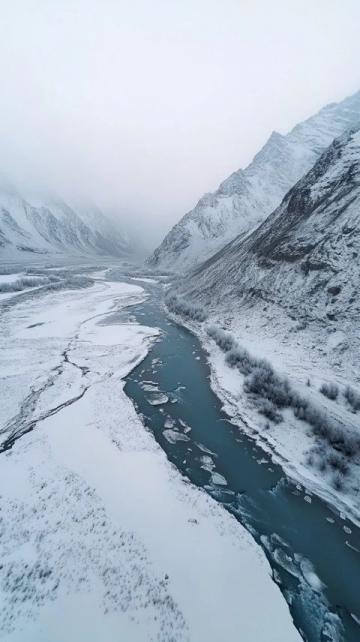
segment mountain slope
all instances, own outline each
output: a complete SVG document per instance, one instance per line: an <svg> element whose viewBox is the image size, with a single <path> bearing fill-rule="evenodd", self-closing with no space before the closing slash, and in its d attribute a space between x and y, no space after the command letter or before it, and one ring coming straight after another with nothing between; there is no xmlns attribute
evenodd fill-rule
<svg viewBox="0 0 360 642"><path fill-rule="evenodd" d="M344 131L360 122L360 92L337 104L328 105L312 117L297 126L285 136L274 132L249 166L234 173L222 183L216 192L203 196L194 209L189 212L175 225L149 259L151 265L171 269L190 269L208 258L238 234L245 234L257 226L277 207L288 190L309 170L335 137L341 135Z"/></svg>
<svg viewBox="0 0 360 642"><path fill-rule="evenodd" d="M186 313L188 319L206 319L206 324L193 324L207 348L212 369L212 383L226 409L230 408L241 429L247 429L278 454L288 467L290 478L299 474L327 498L335 494L354 508L358 517L360 508L359 468L360 464L360 341L359 326L360 304L360 129L360 125L335 140L306 175L289 191L278 208L254 231L245 238L240 235L187 277L167 301L175 301L175 312Z"/></svg>
<svg viewBox="0 0 360 642"><path fill-rule="evenodd" d="M131 252L131 248L127 239L120 232L113 223L106 219L100 211L89 208L75 209L60 199L56 198L37 199L25 197L12 187L6 186L1 186L0 197L0 254L2 258L25 255L30 253L43 254L58 254L123 256Z"/></svg>

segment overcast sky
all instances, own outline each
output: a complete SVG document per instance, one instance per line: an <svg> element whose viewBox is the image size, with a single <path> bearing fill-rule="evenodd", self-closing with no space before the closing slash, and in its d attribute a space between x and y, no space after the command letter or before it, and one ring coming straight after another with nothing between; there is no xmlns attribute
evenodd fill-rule
<svg viewBox="0 0 360 642"><path fill-rule="evenodd" d="M157 242L179 217L193 206L204 192L212 190L231 172L247 164L274 128L283 133L330 101L336 101L360 89L360 0L0 0L0 171L36 187L41 186L95 201L101 206L137 223L151 244Z"/></svg>

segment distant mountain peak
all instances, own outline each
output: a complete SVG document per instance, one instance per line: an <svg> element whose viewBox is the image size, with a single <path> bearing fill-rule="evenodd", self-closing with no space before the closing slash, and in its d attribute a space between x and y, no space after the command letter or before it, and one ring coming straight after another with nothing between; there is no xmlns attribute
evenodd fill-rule
<svg viewBox="0 0 360 642"><path fill-rule="evenodd" d="M318 113L297 125L285 136L274 130L265 144L246 168L235 171L223 181L215 192L204 195L193 209L189 212L175 225L149 259L149 263L154 266L183 271L190 270L214 254L238 234L246 234L257 226L277 207L288 190L308 171L331 142L345 131L360 122L360 90L340 103L332 103L321 109Z"/></svg>
<svg viewBox="0 0 360 642"><path fill-rule="evenodd" d="M5 259L20 258L30 254L94 256L109 256L122 257L131 255L133 251L127 239L116 225L104 216L101 211L86 207L73 207L58 195L49 194L45 196L22 194L6 179L0 178L0 258Z"/></svg>

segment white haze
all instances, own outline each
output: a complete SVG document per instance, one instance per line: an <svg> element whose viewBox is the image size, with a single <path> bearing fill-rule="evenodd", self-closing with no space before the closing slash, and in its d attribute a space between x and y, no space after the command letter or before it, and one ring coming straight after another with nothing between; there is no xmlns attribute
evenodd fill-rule
<svg viewBox="0 0 360 642"><path fill-rule="evenodd" d="M93 202L139 231L148 246L153 246L170 227L206 191L212 190L231 172L247 164L274 128L284 132L328 102L340 100L360 88L359 0L178 0L133 0L129 2L118 0L2 0L0 30L0 171L30 189L52 189L67 197Z"/></svg>

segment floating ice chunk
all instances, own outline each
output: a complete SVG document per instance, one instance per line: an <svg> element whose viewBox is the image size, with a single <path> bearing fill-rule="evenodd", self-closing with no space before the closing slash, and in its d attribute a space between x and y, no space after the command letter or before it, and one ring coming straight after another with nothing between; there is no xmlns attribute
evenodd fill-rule
<svg viewBox="0 0 360 642"><path fill-rule="evenodd" d="M211 478L212 483L217 485L226 486L227 484L225 477L220 474L216 472L214 473L212 473Z"/></svg>
<svg viewBox="0 0 360 642"><path fill-rule="evenodd" d="M167 416L164 423L164 427L168 429L170 429L174 427L175 425L175 423L173 419L169 416Z"/></svg>
<svg viewBox="0 0 360 642"><path fill-rule="evenodd" d="M354 546L349 542L346 540L345 544L352 550L358 553L360 553L360 550Z"/></svg>
<svg viewBox="0 0 360 642"><path fill-rule="evenodd" d="M202 444L198 442L195 442L197 447L203 452L206 453L210 455L216 456L216 453L213 452Z"/></svg>
<svg viewBox="0 0 360 642"><path fill-rule="evenodd" d="M360 618L355 615L355 614L351 612L350 614L351 616L358 625L360 625Z"/></svg>
<svg viewBox="0 0 360 642"><path fill-rule="evenodd" d="M191 428L186 422L181 419L179 419L179 421L180 425L184 428L184 432L187 433L191 431Z"/></svg>
<svg viewBox="0 0 360 642"><path fill-rule="evenodd" d="M308 585L312 587L316 592L321 592L324 586L317 574L316 574L310 561L306 559L302 559L300 563L300 567L304 578Z"/></svg>
<svg viewBox="0 0 360 642"><path fill-rule="evenodd" d="M212 473L213 470L215 466L215 464L212 458L208 455L202 455L200 458L201 464L201 468L211 473Z"/></svg>
<svg viewBox="0 0 360 642"><path fill-rule="evenodd" d="M166 403L170 400L169 399L167 395L161 392L157 393L153 393L153 395L152 396L147 398L148 402L152 405L154 406L161 405Z"/></svg>
<svg viewBox="0 0 360 642"><path fill-rule="evenodd" d="M306 495L304 497L304 501L306 501L308 503L312 503L312 498L310 496Z"/></svg>
<svg viewBox="0 0 360 642"><path fill-rule="evenodd" d="M349 526L344 525L343 528L344 532L347 534L351 534L352 532L351 528L347 527Z"/></svg>
<svg viewBox="0 0 360 642"><path fill-rule="evenodd" d="M284 551L278 548L274 550L274 558L277 563L290 574L297 578L301 577L299 570L291 557Z"/></svg>
<svg viewBox="0 0 360 642"><path fill-rule="evenodd" d="M157 385L146 383L140 383L140 387L145 391L150 392L158 392L159 389Z"/></svg>
<svg viewBox="0 0 360 642"><path fill-rule="evenodd" d="M176 431L171 429L166 429L168 430L164 430L163 434L166 439L169 443L174 444L178 441L189 441L189 438L185 435Z"/></svg>

